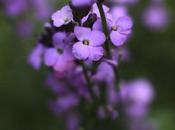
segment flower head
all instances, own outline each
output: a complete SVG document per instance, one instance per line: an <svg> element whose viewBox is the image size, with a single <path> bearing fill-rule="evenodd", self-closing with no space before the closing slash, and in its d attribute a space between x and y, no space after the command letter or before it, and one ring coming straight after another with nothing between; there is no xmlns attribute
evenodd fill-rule
<svg viewBox="0 0 175 130"><path fill-rule="evenodd" d="M103 55L103 48L102 46L106 39L104 33L103 33L100 31L94 30L90 30L92 29L84 27L80 27L76 26L74 30L75 36L77 37L78 41L73 46L73 53L76 58L80 60L84 60L97 61L101 59Z"/></svg>
<svg viewBox="0 0 175 130"><path fill-rule="evenodd" d="M67 25L69 23L73 20L73 16L71 8L69 6L65 6L60 10L56 11L52 16L52 18L54 26L59 27L63 25Z"/></svg>

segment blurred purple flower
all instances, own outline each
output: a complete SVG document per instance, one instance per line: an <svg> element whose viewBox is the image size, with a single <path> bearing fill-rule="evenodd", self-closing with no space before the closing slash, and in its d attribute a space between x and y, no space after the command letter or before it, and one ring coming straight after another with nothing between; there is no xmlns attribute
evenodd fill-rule
<svg viewBox="0 0 175 130"><path fill-rule="evenodd" d="M163 4L159 3L155 2L157 3L151 3L145 10L143 14L143 21L145 25L146 26L153 30L153 31L158 30L164 29L166 26L167 28L167 26L169 22L169 13L168 11Z"/></svg>

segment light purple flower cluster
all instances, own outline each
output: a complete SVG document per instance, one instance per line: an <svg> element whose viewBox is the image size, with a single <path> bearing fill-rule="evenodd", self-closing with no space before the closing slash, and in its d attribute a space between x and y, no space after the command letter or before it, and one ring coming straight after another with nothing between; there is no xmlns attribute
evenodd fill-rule
<svg viewBox="0 0 175 130"><path fill-rule="evenodd" d="M133 22L126 8L122 6L115 6L109 7L100 0L95 1L93 0L72 0L69 5L66 5L52 14L51 21L44 25L45 31L39 39L38 43L29 56L29 63L37 70L43 65L47 66L50 72L46 82L56 96L56 100L49 102L50 109L58 116L65 120L67 125L67 130L77 130L81 128L88 127L83 123L87 123L93 126L87 129L98 129L92 122L84 121L86 117L97 120L115 120L120 114L120 105L122 104L124 111L126 108L126 113L133 112L138 109L141 111L143 107L148 106L153 96L152 88L148 85L144 85L144 81L134 81L130 84L120 84L119 69L120 61L128 59L128 52L125 45L132 31Z"/></svg>
<svg viewBox="0 0 175 130"><path fill-rule="evenodd" d="M36 21L42 21L49 17L49 16L51 13L51 7L48 0L1 0L0 4L1 3L4 9L5 14L11 19L9 20L13 20L13 23L16 23L15 28L16 26L18 34L22 37L28 37L32 35L33 27L33 22L31 22L31 19L27 16L34 14L34 19L36 19Z"/></svg>

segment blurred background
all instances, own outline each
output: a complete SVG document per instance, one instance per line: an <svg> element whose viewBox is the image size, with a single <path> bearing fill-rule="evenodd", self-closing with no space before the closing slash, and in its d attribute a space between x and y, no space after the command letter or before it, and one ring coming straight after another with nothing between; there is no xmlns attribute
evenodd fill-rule
<svg viewBox="0 0 175 130"><path fill-rule="evenodd" d="M36 43L38 35L43 31L42 28L44 22L40 21L35 22L34 30L30 38L24 36L21 38L16 31L15 25L18 21L7 16L2 5L0 7L0 130L59 130L61 121L59 121L49 112L47 104L50 97L51 99L51 94L44 84L46 70L43 68L37 72L32 69L27 63L27 58L29 53ZM133 79L139 77L145 77L151 80L151 81L155 87L156 96L150 115L150 120L156 123L158 127L158 130L174 130L175 128L175 77L175 14L174 16L175 9L175 0L164 0L164 3L170 15L170 19L166 28L159 30L154 30L153 28L149 28L143 24L142 14L149 5L149 1L140 0L138 4L133 6L129 7L130 13L133 17L135 25L133 34L128 44L131 55L131 61L123 64L121 70L121 77L124 79ZM51 0L52 4L54 3L55 9L57 9L66 3L69 0ZM29 16L31 21L35 21L35 17Z"/></svg>

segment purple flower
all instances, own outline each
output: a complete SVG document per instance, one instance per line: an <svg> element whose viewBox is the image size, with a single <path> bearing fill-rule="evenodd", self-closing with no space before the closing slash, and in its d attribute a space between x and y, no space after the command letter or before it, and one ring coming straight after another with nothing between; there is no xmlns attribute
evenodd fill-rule
<svg viewBox="0 0 175 130"><path fill-rule="evenodd" d="M38 16L35 16L39 19L44 19L48 17L50 15L51 11L51 6L49 5L49 1L47 0L32 0L32 3L36 11L35 12L37 13L34 13Z"/></svg>
<svg viewBox="0 0 175 130"><path fill-rule="evenodd" d="M70 49L69 51L67 50L63 50L63 53L62 50L58 50L54 48L49 48L45 50L44 57L44 61L45 65L47 65L49 67L53 67L55 71L59 72L63 72L69 70L73 65L73 57L71 56Z"/></svg>
<svg viewBox="0 0 175 130"><path fill-rule="evenodd" d="M127 107L126 108L127 115L131 116L132 117L140 117L140 118L145 116L148 112L150 103L151 103L154 97L154 93L152 85L148 80L142 79L138 79L131 81L132 82L122 84L121 87L122 88L120 94L121 92L121 96L122 100Z"/></svg>
<svg viewBox="0 0 175 130"><path fill-rule="evenodd" d="M53 67L55 71L59 72L63 72L67 70L68 70L74 66L74 59L72 55L70 45L69 46L72 35L67 34L64 32L58 32L54 34L52 38L53 42L54 48L49 48L45 50L44 57L44 61L45 65L50 66L48 67Z"/></svg>
<svg viewBox="0 0 175 130"><path fill-rule="evenodd" d="M91 28L80 27L76 26L74 30L75 36L77 37L78 41L78 42L73 45L73 53L76 58L80 60L84 60L97 61L101 59L103 55L103 48L102 46L106 39L104 34L100 31L94 30L89 29Z"/></svg>
<svg viewBox="0 0 175 130"><path fill-rule="evenodd" d="M117 18L119 19L115 19L115 17L111 19L111 22L110 20L109 25L111 29L110 38L112 42L115 46L122 46L127 39L129 34L130 34L132 30L131 29L133 25L131 18L128 16L125 16L121 17Z"/></svg>
<svg viewBox="0 0 175 130"><path fill-rule="evenodd" d="M42 61L42 56L44 52L45 49L43 45L42 44L38 44L32 51L30 55L29 56L28 60L29 64L31 64L32 65L34 69L38 70L40 68Z"/></svg>
<svg viewBox="0 0 175 130"><path fill-rule="evenodd" d="M73 16L71 8L69 6L65 6L60 10L59 10L52 15L52 18L54 26L59 27L63 25L67 25L69 23L73 20Z"/></svg>
<svg viewBox="0 0 175 130"><path fill-rule="evenodd" d="M112 9L111 8L110 14L108 13L106 13L106 19L108 24L108 28L110 32L110 38L112 42L115 46L122 46L127 39L132 30L131 30L133 25L132 20L128 15L126 8L122 6L118 6L120 7L116 7ZM98 30L102 30L102 24L101 19L99 19L94 23L93 28L93 29Z"/></svg>
<svg viewBox="0 0 175 130"><path fill-rule="evenodd" d="M17 16L21 14L27 10L28 8L28 1L24 0L5 0L4 2L3 0L5 7L5 8L7 15L12 16Z"/></svg>
<svg viewBox="0 0 175 130"><path fill-rule="evenodd" d="M151 29L158 30L163 29L168 25L169 19L169 15L167 10L163 5L154 3L152 4L148 7L146 9L143 14L143 21L145 25Z"/></svg>
<svg viewBox="0 0 175 130"><path fill-rule="evenodd" d="M94 1L95 0L71 0L72 5L77 7L86 6L90 6Z"/></svg>

